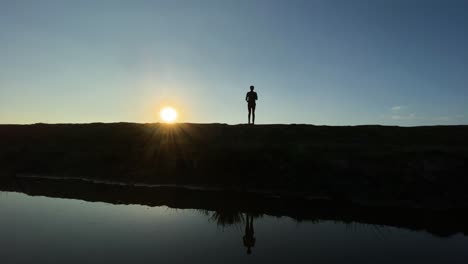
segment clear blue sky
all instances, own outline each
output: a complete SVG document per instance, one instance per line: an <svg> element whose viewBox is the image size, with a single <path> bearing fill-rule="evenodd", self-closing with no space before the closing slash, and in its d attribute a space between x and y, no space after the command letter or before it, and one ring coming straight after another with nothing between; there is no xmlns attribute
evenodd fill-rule
<svg viewBox="0 0 468 264"><path fill-rule="evenodd" d="M468 124L468 1L391 0L294 1L256 0L139 1L135 0L49 1L1 0L0 5L0 123L66 123L127 121L134 122L157 122L159 109L166 104L179 109L181 122L200 122L245 123L248 116L244 96L252 83L258 92L257 123L306 123L324 125L348 125L371 124L397 125Z"/></svg>

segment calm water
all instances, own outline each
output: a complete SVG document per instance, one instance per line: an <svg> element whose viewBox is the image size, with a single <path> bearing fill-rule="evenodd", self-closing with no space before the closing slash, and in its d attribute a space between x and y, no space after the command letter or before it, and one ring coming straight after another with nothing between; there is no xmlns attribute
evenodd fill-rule
<svg viewBox="0 0 468 264"><path fill-rule="evenodd" d="M86 202L78 200L28 196L24 194L11 192L0 192L0 225L2 229L0 237L0 263L183 263L285 263L289 262L302 263L468 263L468 237L458 234L445 239L427 233L389 227L355 224L346 224L327 221L309 222L299 222L287 217L254 216L253 225L254 233L245 230L246 218L245 213L225 218L208 211L174 209L166 207L152 207L136 205L115 205L98 202ZM254 244L249 255L244 244L244 235L248 244Z"/></svg>

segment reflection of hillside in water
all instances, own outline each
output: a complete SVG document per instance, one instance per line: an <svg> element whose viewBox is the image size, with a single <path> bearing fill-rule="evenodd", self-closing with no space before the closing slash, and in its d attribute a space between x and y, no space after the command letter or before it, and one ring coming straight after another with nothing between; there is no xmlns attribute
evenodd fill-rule
<svg viewBox="0 0 468 264"><path fill-rule="evenodd" d="M381 226L390 226L420 231L426 231L438 236L445 237L459 233L468 234L468 216L464 210L454 210L436 211L418 208L407 208L384 206L361 206L344 201L330 200L308 200L298 196L284 194L280 197L259 193L232 191L211 191L193 190L170 187L155 188L97 184L75 180L17 179L9 181L0 181L0 190L20 192L30 195L38 195L51 197L79 199L92 202L105 202L115 204L138 204L150 206L165 206L182 209L198 209L205 213L211 221L221 226L238 225L244 227L249 223L253 223L256 218L266 215L281 217L286 216L298 221L312 221L317 222L329 220L348 224L357 223Z"/></svg>

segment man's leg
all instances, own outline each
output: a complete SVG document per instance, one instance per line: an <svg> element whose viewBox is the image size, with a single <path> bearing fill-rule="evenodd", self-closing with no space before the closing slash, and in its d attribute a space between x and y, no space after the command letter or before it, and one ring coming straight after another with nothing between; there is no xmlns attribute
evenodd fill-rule
<svg viewBox="0 0 468 264"><path fill-rule="evenodd" d="M248 109L248 124L250 124L251 110L252 109L249 104Z"/></svg>
<svg viewBox="0 0 468 264"><path fill-rule="evenodd" d="M255 122L255 111L256 107L254 104L252 107L252 124L256 123Z"/></svg>

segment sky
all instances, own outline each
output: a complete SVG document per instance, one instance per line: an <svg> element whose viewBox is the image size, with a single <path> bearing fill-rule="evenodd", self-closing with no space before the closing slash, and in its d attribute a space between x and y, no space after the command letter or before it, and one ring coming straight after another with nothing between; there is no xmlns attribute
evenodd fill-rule
<svg viewBox="0 0 468 264"><path fill-rule="evenodd" d="M356 125L375 124L408 126L468 124L468 1L446 0L435 1L425 0L214 0L161 1L75 0L39 1L0 0L0 124L118 122L160 122L159 111L163 106L172 106L179 111L179 122L236 124L247 122L247 107L244 96L253 84L259 96L256 113L257 123L302 123L320 125Z"/></svg>

